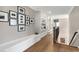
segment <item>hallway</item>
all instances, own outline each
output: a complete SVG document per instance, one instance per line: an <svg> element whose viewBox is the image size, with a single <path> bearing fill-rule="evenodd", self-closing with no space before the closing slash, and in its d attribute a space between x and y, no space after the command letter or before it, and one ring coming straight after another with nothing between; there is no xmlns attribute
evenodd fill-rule
<svg viewBox="0 0 79 59"><path fill-rule="evenodd" d="M23 52L23 51L27 52L31 51L29 52L35 52L33 51L38 52L62 52L66 51L64 52L73 51L71 52L75 51L79 51L79 49L75 47L78 47L79 47L79 14L78 9L79 11L79 6L0 6L0 28L1 26L0 33L1 33L0 36L0 51L3 52ZM54 40L54 42L57 41L59 43L55 43L53 43L53 38ZM61 44L57 44L60 43L63 43L63 45ZM74 33L77 33L75 36ZM70 46L74 46L74 47L70 47ZM71 45L69 46L66 45ZM58 41L57 39L58 37Z"/></svg>
<svg viewBox="0 0 79 59"><path fill-rule="evenodd" d="M33 46L23 52L75 52L79 51L79 49L74 47L72 47L65 45L58 44L54 44L52 40L52 34L47 34L46 36L41 39L42 40L37 43L33 45Z"/></svg>

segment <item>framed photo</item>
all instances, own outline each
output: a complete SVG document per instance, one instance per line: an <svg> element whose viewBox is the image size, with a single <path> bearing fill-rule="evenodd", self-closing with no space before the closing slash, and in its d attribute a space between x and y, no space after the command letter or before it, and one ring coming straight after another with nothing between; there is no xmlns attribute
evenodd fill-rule
<svg viewBox="0 0 79 59"><path fill-rule="evenodd" d="M30 18L30 24L34 23L34 18Z"/></svg>
<svg viewBox="0 0 79 59"><path fill-rule="evenodd" d="M30 25L30 22L28 21L26 21L26 26Z"/></svg>
<svg viewBox="0 0 79 59"><path fill-rule="evenodd" d="M18 13L25 14L25 8L18 6L17 9Z"/></svg>
<svg viewBox="0 0 79 59"><path fill-rule="evenodd" d="M3 11L0 11L0 22L7 22L8 20L8 13Z"/></svg>
<svg viewBox="0 0 79 59"><path fill-rule="evenodd" d="M17 12L10 10L9 11L9 18L13 18L17 19Z"/></svg>
<svg viewBox="0 0 79 59"><path fill-rule="evenodd" d="M30 16L28 15L26 15L26 21L29 20L30 20Z"/></svg>
<svg viewBox="0 0 79 59"><path fill-rule="evenodd" d="M23 25L25 25L26 21L25 23L25 14L18 14L18 24Z"/></svg>
<svg viewBox="0 0 79 59"><path fill-rule="evenodd" d="M15 19L10 19L9 21L9 25L12 26L16 26L17 24L17 20Z"/></svg>
<svg viewBox="0 0 79 59"><path fill-rule="evenodd" d="M46 30L46 26L41 26L41 30Z"/></svg>
<svg viewBox="0 0 79 59"><path fill-rule="evenodd" d="M26 30L25 25L18 25L18 31L21 32Z"/></svg>

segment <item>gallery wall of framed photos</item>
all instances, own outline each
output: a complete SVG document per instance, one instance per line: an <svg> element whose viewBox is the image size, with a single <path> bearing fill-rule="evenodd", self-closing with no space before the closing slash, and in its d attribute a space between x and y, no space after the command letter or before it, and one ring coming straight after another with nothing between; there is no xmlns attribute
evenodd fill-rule
<svg viewBox="0 0 79 59"><path fill-rule="evenodd" d="M33 18L29 15L25 14L26 10L27 11L24 7L20 6L17 6L17 12L13 10L9 10L9 12L1 11L0 12L0 22L9 22L9 26L17 26L18 33L19 32L21 32L26 30L26 26L29 26L30 24L34 24L34 18Z"/></svg>

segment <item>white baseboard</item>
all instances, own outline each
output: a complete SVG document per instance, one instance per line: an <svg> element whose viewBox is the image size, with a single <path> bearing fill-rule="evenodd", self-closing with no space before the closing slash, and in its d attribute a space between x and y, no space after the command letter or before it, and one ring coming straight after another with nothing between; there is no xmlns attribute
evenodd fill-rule
<svg viewBox="0 0 79 59"><path fill-rule="evenodd" d="M43 33L36 35L31 35L27 37L25 37L15 40L1 44L0 47L0 51L3 52L21 52L27 49L36 43L41 40L41 38L45 36L46 35L47 35L46 31L45 33Z"/></svg>

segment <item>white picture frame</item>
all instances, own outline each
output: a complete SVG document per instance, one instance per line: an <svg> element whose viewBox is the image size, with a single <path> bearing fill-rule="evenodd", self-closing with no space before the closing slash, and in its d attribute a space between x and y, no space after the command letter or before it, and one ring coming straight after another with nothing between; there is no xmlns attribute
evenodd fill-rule
<svg viewBox="0 0 79 59"><path fill-rule="evenodd" d="M17 19L17 12L10 10L9 11L9 18L13 18Z"/></svg>
<svg viewBox="0 0 79 59"><path fill-rule="evenodd" d="M18 24L21 25L25 25L25 14L18 14Z"/></svg>
<svg viewBox="0 0 79 59"><path fill-rule="evenodd" d="M9 25L12 26L16 26L17 24L17 20L15 19L10 19L9 21Z"/></svg>
<svg viewBox="0 0 79 59"><path fill-rule="evenodd" d="M8 13L3 11L0 11L0 22L8 22Z"/></svg>
<svg viewBox="0 0 79 59"><path fill-rule="evenodd" d="M30 25L30 22L28 21L26 21L26 26Z"/></svg>
<svg viewBox="0 0 79 59"><path fill-rule="evenodd" d="M17 9L18 13L25 14L25 8L18 6L17 5Z"/></svg>
<svg viewBox="0 0 79 59"><path fill-rule="evenodd" d="M18 25L18 31L21 32L26 30L25 25Z"/></svg>

